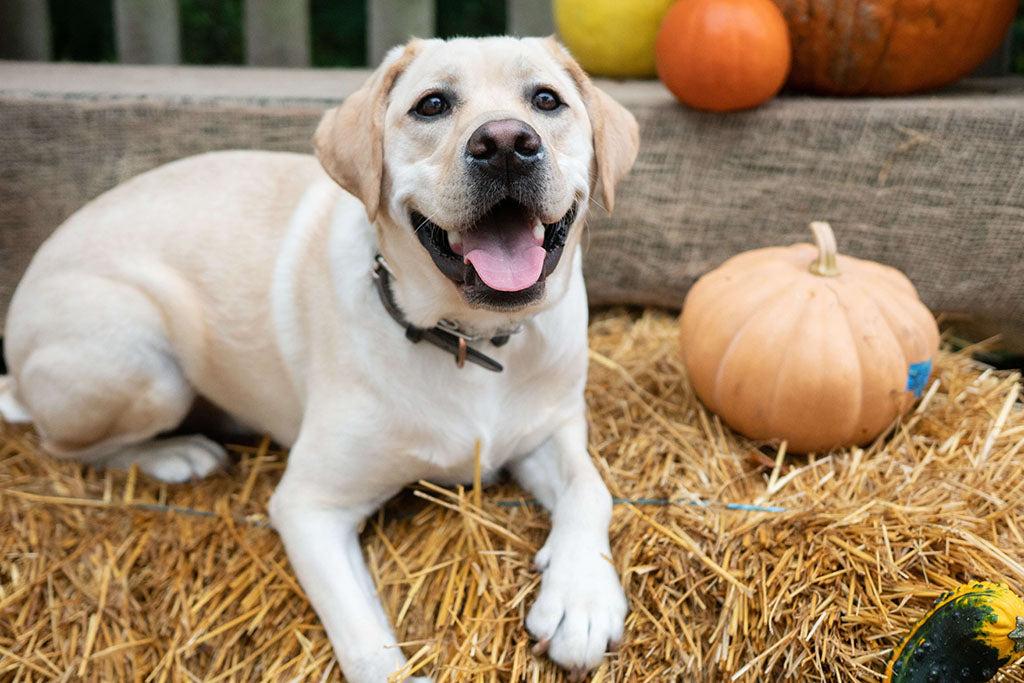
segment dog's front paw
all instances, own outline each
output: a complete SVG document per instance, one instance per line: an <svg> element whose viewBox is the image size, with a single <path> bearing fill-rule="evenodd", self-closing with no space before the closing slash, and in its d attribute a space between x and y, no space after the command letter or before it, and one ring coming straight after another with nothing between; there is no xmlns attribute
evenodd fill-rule
<svg viewBox="0 0 1024 683"><path fill-rule="evenodd" d="M605 551L591 549L580 551L557 551L549 544L538 553L536 563L543 571L540 594L527 616L526 625L529 632L538 642L534 652L546 652L551 659L570 672L570 680L581 680L586 673L600 663L606 651L616 649L622 637L627 605L617 574Z"/></svg>

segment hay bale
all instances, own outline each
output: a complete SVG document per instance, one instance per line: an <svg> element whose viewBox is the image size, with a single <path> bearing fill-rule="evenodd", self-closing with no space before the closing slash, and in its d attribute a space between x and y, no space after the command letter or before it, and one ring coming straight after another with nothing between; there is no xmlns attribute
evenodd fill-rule
<svg viewBox="0 0 1024 683"><path fill-rule="evenodd" d="M598 669L593 681L739 680L878 681L890 649L940 592L972 577L1004 580L1019 592L1024 585L1022 510L1024 430L1019 374L992 372L962 355L942 354L933 385L918 409L896 427L891 438L866 448L805 457L786 456L733 435L702 407L682 378L673 320L663 313L600 315L591 326L591 453L619 503L612 524L613 550L631 602L624 646ZM290 572L279 538L266 526L265 503L284 466L284 454L262 444L232 447L239 460L230 471L191 486L161 486L130 473L99 473L41 456L32 433L5 428L0 441L0 680L341 680L329 643ZM548 661L532 656L522 622L539 582L530 559L543 540L549 520L512 485L454 492L424 483L370 520L363 535L368 561L414 669L431 673L440 681L558 681L562 677ZM1002 680L1024 681L1021 669L1011 669ZM756 505L765 511L736 510L734 503Z"/></svg>

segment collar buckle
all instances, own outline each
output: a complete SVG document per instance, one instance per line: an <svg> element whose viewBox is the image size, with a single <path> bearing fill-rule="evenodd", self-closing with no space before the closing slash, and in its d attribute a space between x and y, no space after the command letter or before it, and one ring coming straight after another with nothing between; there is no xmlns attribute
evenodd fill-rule
<svg viewBox="0 0 1024 683"><path fill-rule="evenodd" d="M503 372L503 367L499 362L469 346L469 342L475 342L487 338L483 336L470 334L454 321L442 320L433 328L421 328L411 324L406 320L394 299L390 285L393 274L382 254L375 254L371 275L385 311L400 325L405 329L405 337L414 344L423 340L453 355L458 368L463 368L468 361L495 372ZM506 343L510 335L520 331L524 326L521 324L512 329L499 331L491 340L494 345L500 347Z"/></svg>

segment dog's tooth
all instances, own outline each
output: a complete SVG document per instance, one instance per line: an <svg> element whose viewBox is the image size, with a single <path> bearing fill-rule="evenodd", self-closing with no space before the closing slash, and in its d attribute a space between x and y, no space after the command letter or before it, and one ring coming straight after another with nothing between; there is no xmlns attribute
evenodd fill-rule
<svg viewBox="0 0 1024 683"><path fill-rule="evenodd" d="M456 232L455 233L449 232L448 235L449 243L451 246L455 246L461 244L462 240L461 234Z"/></svg>
<svg viewBox="0 0 1024 683"><path fill-rule="evenodd" d="M542 222L538 220L533 228L533 235L535 239L539 241L543 241L545 236L545 228Z"/></svg>

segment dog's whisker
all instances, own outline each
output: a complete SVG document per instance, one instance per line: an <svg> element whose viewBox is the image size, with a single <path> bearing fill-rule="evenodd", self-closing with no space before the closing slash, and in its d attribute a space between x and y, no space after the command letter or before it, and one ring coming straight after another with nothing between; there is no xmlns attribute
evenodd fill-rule
<svg viewBox="0 0 1024 683"><path fill-rule="evenodd" d="M413 232L416 233L423 227L431 224L440 226L435 221L433 216L424 216L421 214L423 218L419 225L415 226Z"/></svg>
<svg viewBox="0 0 1024 683"><path fill-rule="evenodd" d="M602 204L591 194L588 198L588 201L592 203L600 208L606 212L608 211L606 207Z"/></svg>

